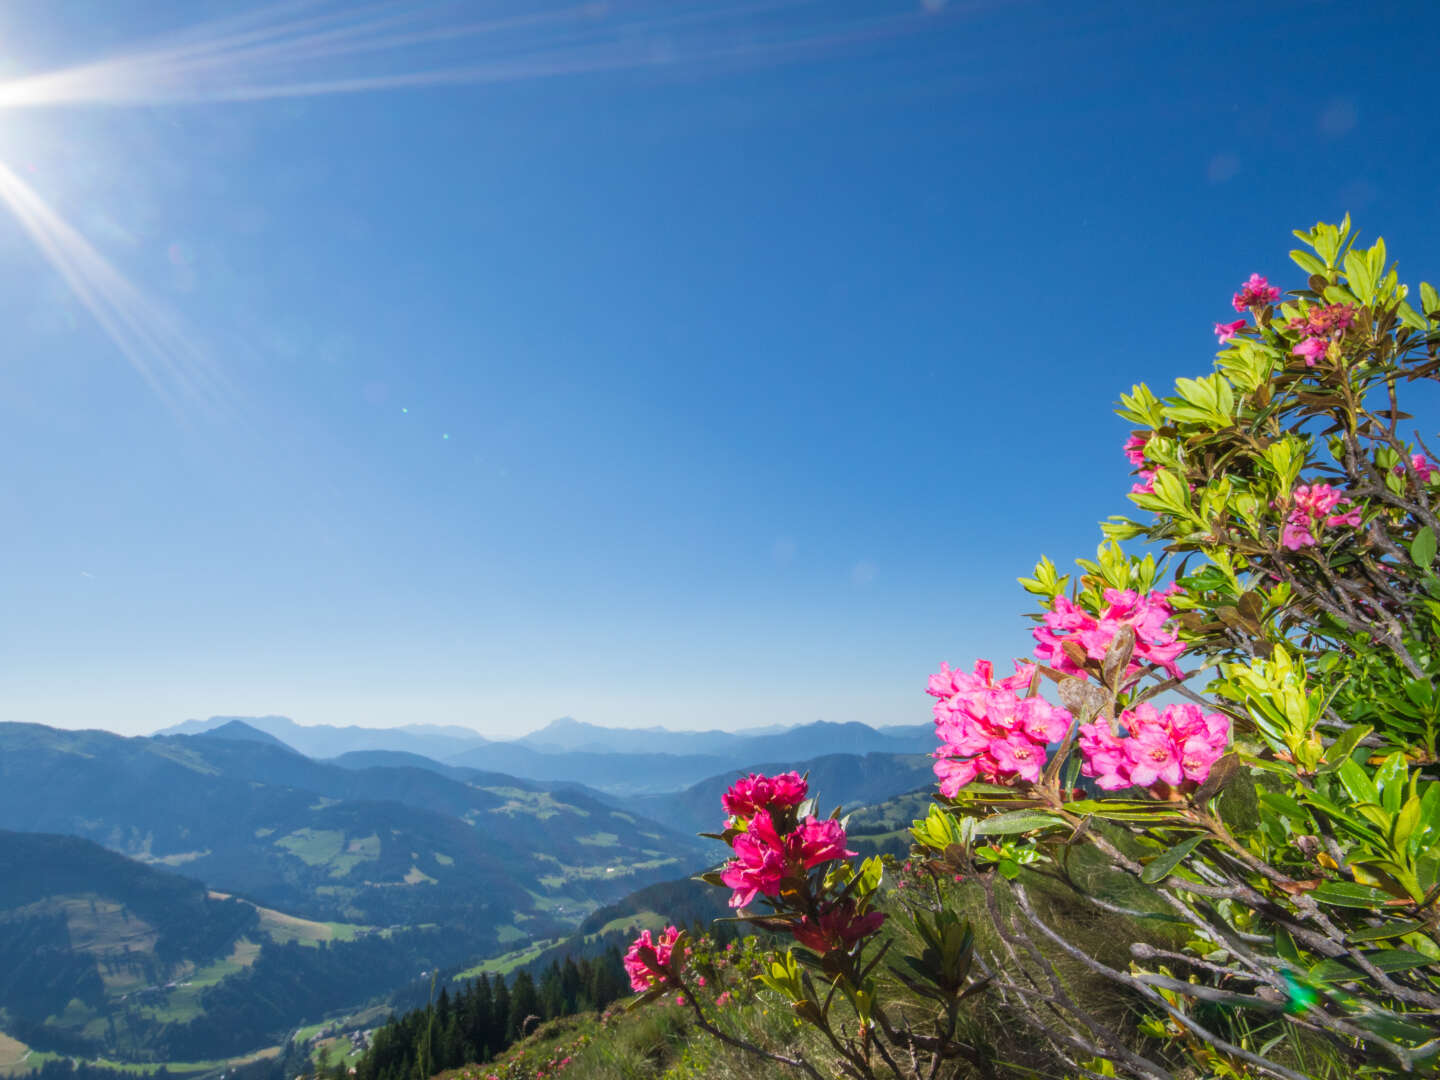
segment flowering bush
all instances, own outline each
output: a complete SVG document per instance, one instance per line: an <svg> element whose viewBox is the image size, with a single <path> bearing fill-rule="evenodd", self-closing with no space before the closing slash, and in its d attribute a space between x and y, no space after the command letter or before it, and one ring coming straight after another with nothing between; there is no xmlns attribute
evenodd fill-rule
<svg viewBox="0 0 1440 1080"><path fill-rule="evenodd" d="M1033 655L997 681L990 661L932 674L940 799L912 829L914 859L932 881L965 880L984 891L985 941L945 905L913 922L926 950L885 973L940 1008L930 1035L890 1017L868 948L883 937L879 861L850 866L842 819L816 820L801 777L748 777L724 796L731 861L705 880L729 887L743 917L795 941L760 977L824 1034L850 1076L937 1074L945 1060L986 1064L955 1035L958 1004L984 985L994 1006L1028 1023L1072 1075L1275 1077L1390 1075L1440 1068L1440 574L1440 465L1398 400L1405 386L1440 381L1440 292L1422 283L1418 310L1379 242L1360 250L1348 221L1297 233L1308 249L1290 252L1307 277L1289 294L1254 273L1231 298L1241 320L1217 324L1217 370L1160 399L1142 384L1121 398L1120 415L1136 427L1122 449L1138 476L1128 497L1148 518L1109 518L1098 553L1073 580L1044 557L1021 585L1040 602ZM1035 901L1038 887L1127 927L1129 963L1116 963L1091 936L1077 941ZM1141 1013L1128 1024L1086 1004L1077 978L1109 984ZM837 994L851 1005L851 1025L837 1028L830 1011ZM818 1078L813 1063L750 1047ZM744 914L758 898L769 912Z"/></svg>

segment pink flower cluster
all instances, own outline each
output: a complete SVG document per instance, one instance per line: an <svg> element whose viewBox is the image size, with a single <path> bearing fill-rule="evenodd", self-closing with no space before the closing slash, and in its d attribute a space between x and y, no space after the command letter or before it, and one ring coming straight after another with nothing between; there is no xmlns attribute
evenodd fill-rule
<svg viewBox="0 0 1440 1080"><path fill-rule="evenodd" d="M1409 460L1410 468L1417 474L1419 481L1423 484L1429 484L1433 475L1440 474L1440 466L1429 459L1423 454L1417 453L1411 456ZM1404 464L1396 464L1393 468L1394 475L1401 476L1405 475L1406 469Z"/></svg>
<svg viewBox="0 0 1440 1080"><path fill-rule="evenodd" d="M630 947L622 961L631 983L632 989L638 992L648 990L667 981L667 977L655 969L669 969L673 951L679 932L675 926L669 926L657 939L653 939L649 930L644 930Z"/></svg>
<svg viewBox="0 0 1440 1080"><path fill-rule="evenodd" d="M1167 705L1162 713L1147 701L1120 715L1127 734L1118 737L1104 718L1080 726L1079 735L1083 775L1094 778L1100 789L1115 790L1134 786L1150 787L1160 782L1174 788L1185 782L1203 783L1215 762L1222 756L1229 741L1229 720L1221 713L1204 713L1194 704Z"/></svg>
<svg viewBox="0 0 1440 1080"><path fill-rule="evenodd" d="M771 777L753 773L735 783L722 797L723 807L728 816L748 819L761 810L775 808L785 808L797 805L804 800L808 790L807 782L796 772L792 771Z"/></svg>
<svg viewBox="0 0 1440 1080"><path fill-rule="evenodd" d="M1233 308L1241 314L1253 308L1265 306L1280 299L1281 292L1278 288L1269 285L1267 278L1253 272L1249 279L1232 298Z"/></svg>
<svg viewBox="0 0 1440 1080"><path fill-rule="evenodd" d="M788 877L796 877L823 863L851 856L856 853L846 849L846 836L843 826L836 820L818 820L812 814L787 835L780 835L768 810L760 810L749 820L747 829L734 836L732 846L735 857L722 868L721 879L733 892L729 905L733 908L747 907L759 893L772 898L779 895L782 881Z"/></svg>
<svg viewBox="0 0 1440 1080"><path fill-rule="evenodd" d="M1153 492L1153 481L1157 470L1144 468L1146 463L1145 448L1151 436L1148 431L1129 436L1123 448L1127 460L1139 470L1140 481L1132 485L1131 494L1148 494Z"/></svg>
<svg viewBox="0 0 1440 1080"><path fill-rule="evenodd" d="M1316 534L1325 529L1344 525L1353 527L1361 525L1361 511L1357 508L1334 514L1340 507L1350 505L1350 500L1342 495L1339 490L1329 484L1300 485L1293 491L1293 504L1282 532L1282 545L1289 550L1298 550L1318 544Z"/></svg>
<svg viewBox="0 0 1440 1080"><path fill-rule="evenodd" d="M1355 314L1353 304L1335 304L1310 308L1290 323L1288 329L1303 337L1291 350L1292 354L1304 358L1307 367L1314 367L1317 361L1326 355L1331 341L1339 338L1352 326Z"/></svg>
<svg viewBox="0 0 1440 1080"><path fill-rule="evenodd" d="M953 798L960 788L980 776L993 783L1010 783L1016 778L1031 782L1038 781L1046 759L1046 745L1063 739L1073 719L1069 713L1038 696L1020 696L1029 690L1036 666L1017 661L1015 675L994 682L992 663L980 659L971 675L942 663L940 672L930 677L927 692L939 700L934 708L937 735L941 741L934 768L943 795Z"/></svg>
<svg viewBox="0 0 1440 1080"><path fill-rule="evenodd" d="M1032 631L1037 643L1035 656L1051 668L1083 678L1089 674L1064 651L1063 644L1068 641L1080 647L1088 658L1102 662L1112 640L1123 626L1132 626L1137 641L1125 677L1127 681L1137 676L1145 663L1158 665L1177 679L1181 674L1175 662L1185 647L1164 624L1175 614L1168 598L1182 591L1177 584L1167 589L1142 595L1133 590L1105 590L1105 610L1097 618L1062 596L1057 597L1051 609L1043 618L1044 625Z"/></svg>

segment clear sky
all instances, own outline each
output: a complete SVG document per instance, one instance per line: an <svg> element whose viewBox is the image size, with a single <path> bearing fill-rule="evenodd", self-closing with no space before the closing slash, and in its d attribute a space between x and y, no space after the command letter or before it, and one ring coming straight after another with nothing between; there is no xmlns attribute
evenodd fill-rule
<svg viewBox="0 0 1440 1080"><path fill-rule="evenodd" d="M698 0L226 3L152 0L9 0L0 10L0 522L0 716L137 733L208 714L284 713L303 723L456 723L512 735L564 714L607 725L733 726L826 719L908 724L928 719L925 676L938 665L1027 650L1026 596L1013 583L1043 551L1062 561L1094 549L1097 519L1126 510L1125 425L1109 411L1119 391L1207 371L1232 290L1253 270L1294 286L1290 230L1351 212L1367 238L1383 233L1406 281L1440 278L1440 116L1426 53L1434 7L1407 4Z"/></svg>

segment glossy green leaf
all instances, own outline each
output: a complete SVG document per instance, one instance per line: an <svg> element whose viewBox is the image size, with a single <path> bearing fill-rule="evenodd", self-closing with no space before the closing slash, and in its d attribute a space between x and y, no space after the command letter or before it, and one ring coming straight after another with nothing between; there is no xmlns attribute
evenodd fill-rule
<svg viewBox="0 0 1440 1080"><path fill-rule="evenodd" d="M1336 906L1369 909L1378 908L1391 899L1389 894L1371 887L1349 882L1332 881L1324 883L1308 894L1314 899L1320 902Z"/></svg>
<svg viewBox="0 0 1440 1080"><path fill-rule="evenodd" d="M1018 810L999 814L980 820L976 827L976 833L982 835L1005 835L1026 832L1062 823L1062 819L1047 813L1029 810Z"/></svg>
<svg viewBox="0 0 1440 1080"><path fill-rule="evenodd" d="M1410 557L1417 567L1423 570L1428 570L1434 564L1437 552L1437 540L1434 531L1427 525L1418 530L1410 545Z"/></svg>
<svg viewBox="0 0 1440 1080"><path fill-rule="evenodd" d="M1202 833L1194 835L1173 846L1147 864L1140 874L1141 881L1148 884L1154 884L1163 880L1189 855L1206 839L1207 835Z"/></svg>

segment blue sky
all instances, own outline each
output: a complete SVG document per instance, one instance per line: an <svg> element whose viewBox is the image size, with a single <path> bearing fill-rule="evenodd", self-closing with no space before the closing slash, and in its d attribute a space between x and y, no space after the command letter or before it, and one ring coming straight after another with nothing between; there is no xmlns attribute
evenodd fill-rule
<svg viewBox="0 0 1440 1080"><path fill-rule="evenodd" d="M1414 49L1428 22L1427 4L1128 4L905 2L309 3L11 0L0 22L0 301L7 349L0 369L1 561L0 694L5 718L142 733L195 715L283 713L303 723L454 723L514 735L564 714L603 724L725 728L818 719L912 724L929 718L924 677L939 664L1027 650L1026 598L1014 583L1042 551L1061 561L1094 550L1097 519L1126 510L1125 426L1109 411L1119 391L1207 370L1234 286L1254 269L1293 286L1290 229L1352 213L1366 238L1383 233L1406 281L1440 277L1440 114Z"/></svg>

